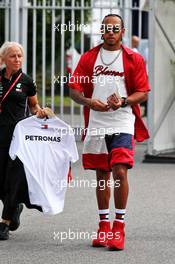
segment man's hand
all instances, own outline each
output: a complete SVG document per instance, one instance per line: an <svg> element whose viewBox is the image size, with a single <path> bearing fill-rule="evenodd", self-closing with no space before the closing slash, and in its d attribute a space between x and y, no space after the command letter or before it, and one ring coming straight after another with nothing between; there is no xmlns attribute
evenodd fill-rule
<svg viewBox="0 0 175 264"><path fill-rule="evenodd" d="M95 111L106 112L109 110L110 106L108 104L104 104L104 103L97 99L90 99L88 103L89 108Z"/></svg>
<svg viewBox="0 0 175 264"><path fill-rule="evenodd" d="M38 118L41 118L48 117L47 112L46 110L45 112L45 108L41 109L43 108L39 108L36 112L37 113L35 113Z"/></svg>
<svg viewBox="0 0 175 264"><path fill-rule="evenodd" d="M115 92L114 94L113 94L107 98L107 102L109 106L109 108L114 109L112 110L116 110L122 106L123 100L122 98L116 96Z"/></svg>

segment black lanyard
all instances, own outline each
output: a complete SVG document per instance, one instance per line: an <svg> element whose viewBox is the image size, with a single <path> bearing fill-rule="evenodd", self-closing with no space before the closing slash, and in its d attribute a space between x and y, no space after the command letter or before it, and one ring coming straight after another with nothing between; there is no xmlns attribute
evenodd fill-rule
<svg viewBox="0 0 175 264"><path fill-rule="evenodd" d="M15 85L19 79L21 77L22 73L20 73L11 85L7 91L4 95L0 100L0 114L2 111L2 103L8 95ZM1 78L2 78L0 75L0 80L1 82Z"/></svg>

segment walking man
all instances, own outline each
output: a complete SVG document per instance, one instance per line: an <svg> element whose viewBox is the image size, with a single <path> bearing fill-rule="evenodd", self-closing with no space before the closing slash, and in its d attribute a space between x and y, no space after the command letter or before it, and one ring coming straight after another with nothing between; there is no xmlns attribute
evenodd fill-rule
<svg viewBox="0 0 175 264"><path fill-rule="evenodd" d="M140 54L136 53L122 45L122 38L125 30L123 19L119 15L113 14L109 14L103 18L101 29L103 43L83 54L69 82L70 91L70 95L73 100L78 103L84 105L85 130L87 134L84 136L83 167L86 169L91 169L96 170L97 183L96 194L100 220L97 238L92 241L92 245L98 247L100 246L107 247L112 250L123 250L125 241L124 220L126 209L129 189L127 175L128 169L132 169L134 162L134 138L138 141L143 141L149 137L148 132L140 116L140 110L138 104L146 100L149 87L147 75L143 58ZM110 181L110 172L112 172L114 184L115 219L111 228L109 219ZM105 182L105 188L100 188L100 181Z"/></svg>

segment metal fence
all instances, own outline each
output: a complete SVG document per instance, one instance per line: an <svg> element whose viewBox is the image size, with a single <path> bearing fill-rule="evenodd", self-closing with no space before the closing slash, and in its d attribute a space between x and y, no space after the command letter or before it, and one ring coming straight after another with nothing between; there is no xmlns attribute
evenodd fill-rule
<svg viewBox="0 0 175 264"><path fill-rule="evenodd" d="M125 21L126 33L125 40L129 46L132 33L133 11L137 12L138 20L137 24L139 37L142 38L142 7L137 3L140 1L122 0L81 0L77 1L61 0L40 1L36 0L6 0L0 1L1 33L0 44L6 40L17 41L23 45L25 52L25 60L23 70L30 74L39 85L39 92L42 106L48 105L64 119L70 123L73 127L78 126L83 126L82 107L77 106L73 101L66 99L67 89L67 81L69 77L68 60L72 70L75 67L77 59L75 54L81 54L87 49L101 42L100 29L100 23L105 15L109 13L117 13L122 15ZM84 25L83 29L79 30L79 25ZM73 52L68 54L68 50Z"/></svg>

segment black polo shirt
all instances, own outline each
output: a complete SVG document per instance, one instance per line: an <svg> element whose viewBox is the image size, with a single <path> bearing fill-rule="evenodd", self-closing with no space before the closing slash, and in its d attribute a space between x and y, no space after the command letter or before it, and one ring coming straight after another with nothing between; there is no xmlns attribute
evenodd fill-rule
<svg viewBox="0 0 175 264"><path fill-rule="evenodd" d="M2 100L1 99L16 79L21 72L22 74L21 76L13 88L7 96L2 103L0 117L0 147L9 147L11 140L14 128L17 122L22 119L28 116L29 115L28 104L28 97L36 95L36 85L30 76L27 75L23 73L21 69L17 72L13 74L10 80L6 79L4 75L5 71L5 69L3 69L0 73L0 101Z"/></svg>

